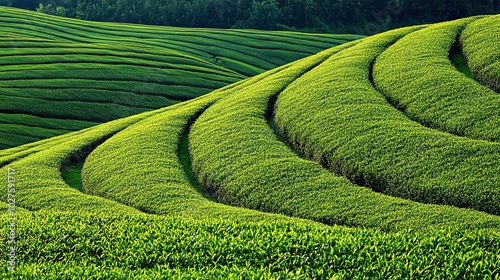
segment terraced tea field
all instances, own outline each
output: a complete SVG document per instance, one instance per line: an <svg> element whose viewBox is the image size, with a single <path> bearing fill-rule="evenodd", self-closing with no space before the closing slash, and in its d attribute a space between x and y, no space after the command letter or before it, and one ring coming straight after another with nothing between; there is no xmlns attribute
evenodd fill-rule
<svg viewBox="0 0 500 280"><path fill-rule="evenodd" d="M331 47L361 37L353 35L328 35L285 32L175 28L89 22L46 15L22 10L0 7L0 113L0 149L16 146L89 127L104 122L150 110L158 109L205 94L219 88Z"/></svg>
<svg viewBox="0 0 500 280"><path fill-rule="evenodd" d="M347 43L227 86L192 100L33 143L0 151L0 173L15 191L15 212L4 193L2 221L7 224L12 216L16 217L15 273L8 272L9 262L2 267L1 277L116 279L218 279L265 278L282 279L500 279L500 189L499 98L496 86L500 73L494 70L500 59L500 50L497 46L500 32L500 16L470 18L437 24L403 28ZM462 56L472 76L467 76L452 63L452 53ZM6 245L11 239L8 227L2 227L0 241Z"/></svg>

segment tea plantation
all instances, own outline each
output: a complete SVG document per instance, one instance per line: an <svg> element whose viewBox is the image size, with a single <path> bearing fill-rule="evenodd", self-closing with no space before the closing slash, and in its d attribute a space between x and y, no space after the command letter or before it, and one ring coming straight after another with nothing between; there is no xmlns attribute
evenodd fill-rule
<svg viewBox="0 0 500 280"><path fill-rule="evenodd" d="M16 9L0 7L0 108L0 149L12 147L78 130L119 118L172 105L207 93L219 88L342 43L362 37L354 35L338 35L231 30L177 28L90 22L58 17Z"/></svg>
<svg viewBox="0 0 500 280"><path fill-rule="evenodd" d="M3 193L0 240L7 252L15 239L15 263L6 252L2 259L1 278L24 279L405 279L500 279L500 117L498 87L500 16L484 16L422 26L407 27L346 43L221 88L191 100L36 142L0 151L0 173L11 194ZM472 76L466 76L452 61L452 52L461 56ZM8 226L14 216L16 220L14 231Z"/></svg>

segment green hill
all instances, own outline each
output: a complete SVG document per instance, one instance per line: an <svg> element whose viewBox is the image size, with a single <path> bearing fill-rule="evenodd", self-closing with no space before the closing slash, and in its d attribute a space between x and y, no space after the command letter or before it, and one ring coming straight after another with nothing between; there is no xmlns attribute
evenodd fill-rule
<svg viewBox="0 0 500 280"><path fill-rule="evenodd" d="M500 72L493 70L500 58L500 50L495 48L500 27L499 16L469 18L437 24L399 29L338 46L225 87L189 101L26 145L0 151L0 172L11 190L11 209L0 216L5 225L13 215L16 219L16 272L12 275L5 264L1 277L76 278L137 278L142 279L203 278L390 279L498 279L500 264L500 147L496 130L486 130L485 123L494 128L499 127L497 101L500 97L494 86ZM454 52L464 57L475 79L459 71L450 58ZM3 245L11 240L9 227L3 227L0 236ZM5 191L3 209L8 210L8 197ZM12 210L14 194L17 209Z"/></svg>
<svg viewBox="0 0 500 280"><path fill-rule="evenodd" d="M353 35L328 35L285 32L269 32L238 30L194 29L89 22L52 16L23 10L0 7L0 121L0 149L19 145L82 129L100 123L167 106L205 94L216 89L339 44L359 38Z"/></svg>

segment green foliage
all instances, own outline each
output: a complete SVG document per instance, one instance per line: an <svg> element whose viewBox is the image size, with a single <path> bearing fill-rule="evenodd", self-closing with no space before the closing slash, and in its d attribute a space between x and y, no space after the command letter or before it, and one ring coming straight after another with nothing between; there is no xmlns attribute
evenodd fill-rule
<svg viewBox="0 0 500 280"><path fill-rule="evenodd" d="M65 211L81 211L89 213L140 213L136 210L102 198L84 194L66 184L61 177L61 169L68 164L72 157L79 157L79 153L96 145L122 129L146 117L152 113L145 113L141 115L128 118L99 126L94 129L89 129L68 134L40 142L36 145L28 146L23 149L12 149L12 153L6 153L4 165L0 170L3 177L7 183L7 169L23 170L16 175L16 205L31 210L54 209ZM7 198L7 193L3 193L3 198Z"/></svg>
<svg viewBox="0 0 500 280"><path fill-rule="evenodd" d="M478 1L456 0L442 0L438 2L433 2L425 0L361 0L357 1L341 0L170 0L68 0L64 2L51 0L32 0L34 4L32 10L41 3L37 10L41 12L90 20L124 22L188 27L247 28L306 30L313 30L322 32L372 34L403 25L436 22L481 14L492 14L500 12L500 0L484 0Z"/></svg>
<svg viewBox="0 0 500 280"><path fill-rule="evenodd" d="M489 87L497 92L500 92L500 47L498 43L500 28L500 16L488 17L475 21L467 26L464 30L460 38L464 53L467 59L468 64L471 70L479 82Z"/></svg>
<svg viewBox="0 0 500 280"><path fill-rule="evenodd" d="M196 177L192 169L192 165L189 150L189 132L186 127L186 129L180 136L180 140L179 140L177 153L178 155L179 161L182 166L184 173L189 181L190 185L201 194L205 196L206 198L211 199L211 197L205 194ZM186 126L190 126L191 122L186 125Z"/></svg>
<svg viewBox="0 0 500 280"><path fill-rule="evenodd" d="M7 148L92 126L96 124L171 105L200 96L214 90L332 46L358 38L351 35L320 35L283 32L272 34L256 31L214 30L139 26L85 22L14 9L0 7L0 36L0 55L1 87L0 123L4 124L0 131L0 148ZM41 10L63 8L50 5L40 6Z"/></svg>
<svg viewBox="0 0 500 280"><path fill-rule="evenodd" d="M499 146L495 143L459 137L427 128L409 118L391 105L381 93L375 89L370 79L370 68L374 60L390 45L398 38L387 34L381 34L333 56L329 60L306 74L280 94L276 106L276 123L294 146L310 158L317 160L333 172L347 177L353 182L383 193L425 203L443 204L466 208L471 208L494 214L500 214L500 206L497 202L500 198L500 167L494 159L500 155ZM452 67L446 52L441 59L446 59L450 73L455 73L467 83L472 82ZM409 79L404 81L395 81L399 86L400 92L405 92L402 83L410 84L414 81ZM402 41L417 34L425 34L427 28L407 35ZM452 44L456 33L452 33L448 39ZM429 88L442 81L440 79L429 84ZM434 105L439 106L444 100L435 100ZM417 44L410 47L419 51ZM319 113L314 113L318 108L322 108ZM391 67L399 67L391 63ZM426 70L433 71L434 67Z"/></svg>
<svg viewBox="0 0 500 280"><path fill-rule="evenodd" d="M41 118L33 116L28 115L16 114L10 114L0 113L0 123L5 124L22 125L29 126L36 123L38 127L42 128L53 129L72 130L74 131L83 129L87 127L97 125L97 123L75 120L66 120L45 118ZM31 94L35 95L37 91L33 90ZM78 96L80 97L85 94L83 94ZM76 89L75 92L79 92Z"/></svg>
<svg viewBox="0 0 500 280"><path fill-rule="evenodd" d="M449 54L461 30L475 19L468 19L433 25L423 30L413 33L396 43L379 56L373 67L373 78L375 85L396 107L401 108L409 118L431 128L457 135L471 138L492 141L500 141L500 97L493 91L468 78L456 70L449 60Z"/></svg>
<svg viewBox="0 0 500 280"><path fill-rule="evenodd" d="M302 159L276 138L265 117L268 112L268 105L273 96L278 94L277 123L283 129L282 118L297 116L297 121L292 128L286 127L287 135L306 128L312 137L320 136L325 140L335 141L339 137L330 137L334 131L345 134L346 128L329 128L334 125L350 126L352 120L345 117L345 112L331 106L317 104L336 97L340 102L347 97L320 91L321 87L330 84L323 80L317 84L318 78L332 79L347 75L351 83L366 75L371 57L381 51L393 41L416 29L407 29L366 40L355 45L347 44L298 62L272 75L217 102L206 110L194 124L190 134L190 146L193 166L198 178L208 193L215 194L218 201L232 205L315 220L329 224L342 224L352 226L374 227L386 230L396 230L409 227L418 230L425 230L430 227L460 227L465 225L478 228L498 226L499 218L472 211L461 210L454 208L420 204L375 193L371 190L354 185L348 179L354 182L366 174L346 166L345 177L338 177L325 170L318 164ZM351 69L359 69L358 73L348 71L347 66L339 67L331 62L345 63L352 60ZM305 153L319 161L331 160L316 153ZM325 120L333 115L344 118L320 122L309 118L320 118ZM341 83L334 83L335 88L323 87L325 91L341 90ZM283 94L289 103L285 108L281 101ZM359 143L352 143L354 152L359 151ZM318 110L312 108L323 108L317 114L309 113ZM356 92L358 98L369 97ZM339 139L348 145L351 140ZM292 143L302 143L292 137ZM487 206L496 205L492 199ZM302 152L311 151L300 146ZM371 146L373 139L365 142ZM367 111L355 111L363 115ZM347 107L351 103L340 103ZM367 78L368 88L372 88ZM484 191L492 191L487 186ZM374 116L364 115L367 119ZM315 147L318 151L322 146Z"/></svg>
<svg viewBox="0 0 500 280"><path fill-rule="evenodd" d="M82 182L81 177L81 172L83 165L83 163L76 163L78 164L68 166L63 169L65 170L62 170L61 175L64 181L71 187L81 192L84 192L83 187L81 183Z"/></svg>
<svg viewBox="0 0 500 280"><path fill-rule="evenodd" d="M67 9L63 6L58 6L54 7L52 4L48 4L44 6L41 2L36 9L37 13L38 12L55 15L60 16L67 16Z"/></svg>
<svg viewBox="0 0 500 280"><path fill-rule="evenodd" d="M179 143L188 125L204 108L223 96L240 87L250 85L261 76L242 84L215 92L206 97L171 107L154 116L129 127L117 134L94 150L85 161L82 176L83 187L87 193L107 198L133 207L147 213L175 215L181 215L191 217L207 217L234 218L239 216L245 220L259 220L265 218L261 213L221 205L211 201L196 185L189 182L197 179L190 176L190 172L185 170L190 168L185 150L178 148L188 143ZM109 165L110 161L117 162L127 162L123 166Z"/></svg>
<svg viewBox="0 0 500 280"><path fill-rule="evenodd" d="M467 232L451 230L436 231L432 230L425 234L404 231L399 233L387 234L368 230L331 227L287 221L235 222L230 220L210 219L196 220L172 217L124 215L119 216L60 213L44 213L19 215L18 234L24 237L17 242L19 263L14 274L7 272L5 268L0 272L2 278L45 278L60 279L62 274L66 278L82 278L90 279L113 278L155 279L185 279L214 278L237 279L251 277L281 279L291 278L306 279L330 278L349 279L357 278L384 279L422 278L431 279L493 279L499 272L500 236L476 232ZM2 227L0 240L4 245L7 227Z"/></svg>
<svg viewBox="0 0 500 280"><path fill-rule="evenodd" d="M273 0L265 0L263 1L253 1L252 5L249 12L250 13L249 18L242 26L250 28L261 29L276 29L278 20L282 15L279 7L277 1Z"/></svg>
<svg viewBox="0 0 500 280"><path fill-rule="evenodd" d="M4 264L0 269L0 278L171 279L241 278L304 279L497 279L500 274L499 157L498 143L461 137L423 126L399 110L376 88L371 76L372 70L410 37L417 43L407 45L409 57L418 53L429 35L438 47L429 46L428 55L410 63L446 62L447 71L473 83L454 68L447 57L460 29L476 19L467 19L433 26L419 26L396 30L342 45L219 89L209 94L178 104L17 147L0 151L0 177L15 184L16 206L16 273L10 273ZM10 202L5 192L0 207L0 221L8 224ZM10 227L1 227L0 241L7 250ZM12 114L5 121L24 122ZM44 121L44 128L51 129L57 125ZM9 178L9 167L18 171Z"/></svg>

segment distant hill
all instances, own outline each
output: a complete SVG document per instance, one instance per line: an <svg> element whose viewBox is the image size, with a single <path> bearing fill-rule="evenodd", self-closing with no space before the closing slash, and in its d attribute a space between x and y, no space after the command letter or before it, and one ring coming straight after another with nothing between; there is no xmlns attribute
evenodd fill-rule
<svg viewBox="0 0 500 280"><path fill-rule="evenodd" d="M53 16L19 9L0 7L0 148L7 148L85 128L100 123L150 110L167 106L202 95L216 89L336 45L361 37L353 35L334 35L285 32L268 32L243 30L199 29L163 27L90 22Z"/></svg>

